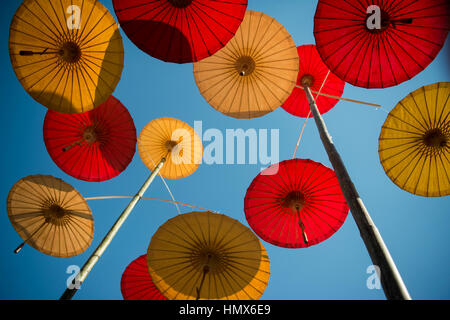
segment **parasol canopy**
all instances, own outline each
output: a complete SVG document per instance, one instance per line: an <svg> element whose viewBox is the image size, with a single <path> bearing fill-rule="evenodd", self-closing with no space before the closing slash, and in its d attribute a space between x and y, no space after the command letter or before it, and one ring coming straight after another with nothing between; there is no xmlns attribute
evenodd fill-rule
<svg viewBox="0 0 450 320"><path fill-rule="evenodd" d="M243 19L247 5L247 0L229 0L225 1L207 0L113 0L113 5L121 26L131 41L143 51L156 58L167 62L186 63L198 61L213 54L224 46L234 35Z"/></svg>
<svg viewBox="0 0 450 320"><path fill-rule="evenodd" d="M147 261L150 274L160 292L170 300L213 299L251 300L260 298L268 284L270 273L270 264L266 251L257 237L246 227L239 222L224 215L207 212L192 212L176 216L169 220L161 226L152 237L148 250Z"/></svg>
<svg viewBox="0 0 450 320"><path fill-rule="evenodd" d="M7 208L8 216L14 228L25 242L21 246L26 243L44 254L57 257L70 257L78 255L85 251L92 242L94 231L94 223L91 211L87 203L80 193L70 185L59 179L46 175L32 175L21 179L11 188L7 200Z"/></svg>
<svg viewBox="0 0 450 320"><path fill-rule="evenodd" d="M334 74L343 80L356 86L368 88L383 88L397 85L417 75L431 63L440 51L446 39L450 25L450 2L446 0L395 0L368 2L357 0L338 1L332 0L319 0L314 20L314 33L318 51L324 62Z"/></svg>
<svg viewBox="0 0 450 320"><path fill-rule="evenodd" d="M299 58L299 70L297 80L297 85L302 87L306 84L313 91L336 96L341 97L343 93L345 82L340 79L331 72L322 61L316 49L315 45L302 45L297 47ZM306 118L310 113L309 103L305 93L302 89L295 87L289 97L282 106L284 110L293 115ZM339 100L321 95L313 94L321 115L327 112L336 105Z"/></svg>
<svg viewBox="0 0 450 320"><path fill-rule="evenodd" d="M124 59L122 39L115 20L108 11L98 0L63 0L59 1L25 0L20 6L13 19L10 27L9 46L11 62L18 79L27 92L38 102L52 110L65 113L77 113L84 112L94 109L106 100L113 92L120 78Z"/></svg>
<svg viewBox="0 0 450 320"><path fill-rule="evenodd" d="M349 210L334 171L317 162L301 159L292 159L271 166L260 173L252 182L247 191L244 202L245 215L250 226L261 239L278 246L289 248L299 248L311 246L326 240L338 230L344 222Z"/></svg>
<svg viewBox="0 0 450 320"><path fill-rule="evenodd" d="M140 133L138 141L138 149L142 160L147 167L152 171L155 169L158 163L163 158L167 158L160 171L160 175L165 178L172 179L177 179L189 176L197 170L202 160L203 149L201 139L193 129L187 124L177 119L165 117L153 120L148 123Z"/></svg>
<svg viewBox="0 0 450 320"><path fill-rule="evenodd" d="M104 181L112 178L124 171L133 158L136 148L136 130L131 115L118 99L110 96L107 101L95 109L84 113L74 114L65 114L49 110L46 115L43 129L45 145L51 157L60 169L75 178L87 181Z"/></svg>
<svg viewBox="0 0 450 320"><path fill-rule="evenodd" d="M299 59L295 44L287 30L273 18L263 13L254 11L247 11L243 21L234 38L222 49L210 57L194 64L193 70L196 83L202 95L211 106L225 115L237 118L251 118L260 117L274 110L285 102L294 88L297 78L299 66Z"/></svg>
<svg viewBox="0 0 450 320"><path fill-rule="evenodd" d="M147 254L140 256L129 264L122 275L121 282L121 290L124 300L167 300L159 291L154 284L150 276L147 265Z"/></svg>
<svg viewBox="0 0 450 320"><path fill-rule="evenodd" d="M389 114L381 130L379 141L379 154L381 163L386 173L393 182L402 189L414 194L429 197L436 197L450 195L450 99L450 82L441 82L422 87L409 94L394 107Z"/></svg>

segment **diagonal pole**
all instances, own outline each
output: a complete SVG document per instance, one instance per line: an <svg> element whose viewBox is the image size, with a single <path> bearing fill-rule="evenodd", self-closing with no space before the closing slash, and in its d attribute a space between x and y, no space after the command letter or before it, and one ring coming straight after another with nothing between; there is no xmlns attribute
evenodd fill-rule
<svg viewBox="0 0 450 320"><path fill-rule="evenodd" d="M145 182L116 221L115 223L99 245L89 258L73 281L73 288L67 288L59 300L71 300L90 272L111 242L140 199L141 199L148 188L158 174L166 160L164 156Z"/></svg>
<svg viewBox="0 0 450 320"><path fill-rule="evenodd" d="M398 270L379 232L371 218L351 179L339 154L335 147L324 121L319 112L309 87L305 85L304 89L309 102L310 108L315 120L323 144L334 169L341 188L347 203L360 232L362 238L374 265L379 267L380 271L379 275L383 289L388 300L412 300Z"/></svg>

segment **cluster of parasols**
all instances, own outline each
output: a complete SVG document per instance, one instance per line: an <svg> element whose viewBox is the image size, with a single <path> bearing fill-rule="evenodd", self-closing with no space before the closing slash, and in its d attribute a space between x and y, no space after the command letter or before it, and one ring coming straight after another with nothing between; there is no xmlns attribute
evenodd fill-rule
<svg viewBox="0 0 450 320"><path fill-rule="evenodd" d="M245 119L263 116L281 106L290 114L307 119L313 116L334 170L308 159L285 160L264 170L251 182L245 197L245 215L251 229L225 215L207 211L180 214L164 223L152 237L147 253L129 264L122 276L121 287L124 299L259 299L267 286L270 274L269 258L259 238L280 247L299 248L312 246L331 237L343 224L350 208L372 259L382 270L381 281L387 297L394 300L410 298L392 259L357 192L329 135L322 116L341 100L369 104L342 97L345 82L364 88L383 88L397 85L415 76L432 62L444 44L449 30L450 3L446 0L394 0L376 1L381 11L381 28L367 28L368 11L364 1L319 0L314 20L315 45L296 46L288 31L273 18L263 13L247 10L247 0L113 0L114 10L124 32L137 47L155 58L174 63L192 63L196 83L202 95L213 108L230 117ZM52 159L62 171L80 180L98 182L114 178L126 169L137 149L141 159L152 172L83 267L75 280L81 284L157 175L170 179L185 178L198 169L202 156L201 140L189 125L177 119L163 118L151 120L137 137L133 119L123 104L112 95L120 79L124 61L124 51L119 26L105 7L97 0L23 0L12 21L10 31L10 57L17 77L24 88L36 101L48 108L43 127L45 145ZM392 181L407 192L428 197L450 195L450 131L449 82L426 85L409 94L391 111L381 131L379 149L381 164ZM45 254L57 257L72 257L85 251L92 242L94 230L93 216L85 198L72 186L57 178L46 175L31 175L20 180L12 187L7 200L8 217L23 241L16 253L26 244ZM78 289L74 286L67 289L61 298L70 300ZM175 136L180 129L188 135Z"/></svg>

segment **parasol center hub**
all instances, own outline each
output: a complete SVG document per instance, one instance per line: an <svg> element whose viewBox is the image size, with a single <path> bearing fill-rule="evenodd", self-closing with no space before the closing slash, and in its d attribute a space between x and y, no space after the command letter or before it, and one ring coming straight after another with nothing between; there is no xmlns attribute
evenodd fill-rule
<svg viewBox="0 0 450 320"><path fill-rule="evenodd" d="M81 56L81 49L77 43L73 42L66 42L64 43L63 43L60 49L59 54L62 59L63 60L68 63L76 63L80 60Z"/></svg>
<svg viewBox="0 0 450 320"><path fill-rule="evenodd" d="M302 76L300 80L302 85L302 86L307 87L311 87L313 85L314 81L314 77L310 74L306 74Z"/></svg>
<svg viewBox="0 0 450 320"><path fill-rule="evenodd" d="M97 141L98 139L98 135L96 131L93 127L89 127L85 129L83 133L83 138L85 141L89 143L93 143Z"/></svg>
<svg viewBox="0 0 450 320"><path fill-rule="evenodd" d="M53 222L57 221L61 219L66 215L66 211L60 206L56 204L51 204L51 205L43 210L44 212L44 216L47 222Z"/></svg>
<svg viewBox="0 0 450 320"><path fill-rule="evenodd" d="M173 6L177 8L185 8L189 6L193 1L194 0L168 0L169 3Z"/></svg>
<svg viewBox="0 0 450 320"><path fill-rule="evenodd" d="M254 69L255 71L256 64L253 58L249 56L241 56L241 57L237 59L235 63L235 67L237 71L240 76L248 76L253 73Z"/></svg>
<svg viewBox="0 0 450 320"><path fill-rule="evenodd" d="M423 140L425 145L429 147L442 148L447 146L449 140L447 136L441 129L437 128L429 130L423 135Z"/></svg>
<svg viewBox="0 0 450 320"><path fill-rule="evenodd" d="M222 259L221 259L220 255L215 252L209 250L205 250L205 251L200 252L199 257L198 255L199 262L202 267L202 271L205 272L213 272L219 270L222 263Z"/></svg>
<svg viewBox="0 0 450 320"><path fill-rule="evenodd" d="M303 193L299 191L292 191L283 199L282 204L284 207L289 208L295 211L301 211L303 208L305 204L305 198Z"/></svg>
<svg viewBox="0 0 450 320"><path fill-rule="evenodd" d="M171 140L170 140L165 143L165 146L168 152L172 152L174 149L178 144L178 142Z"/></svg>

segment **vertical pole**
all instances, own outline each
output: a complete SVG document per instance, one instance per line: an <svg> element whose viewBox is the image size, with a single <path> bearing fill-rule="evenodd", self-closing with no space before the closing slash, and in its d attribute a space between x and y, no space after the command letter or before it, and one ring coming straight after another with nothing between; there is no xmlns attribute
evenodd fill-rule
<svg viewBox="0 0 450 320"><path fill-rule="evenodd" d="M314 117L323 144L334 169L341 188L347 203L360 232L362 238L368 251L374 265L379 267L380 271L379 275L383 289L388 300L410 300L411 298L398 270L379 232L371 218L351 179L339 154L336 149L327 129L322 117L319 112L316 104L308 86L303 86L308 99L311 111Z"/></svg>
<svg viewBox="0 0 450 320"><path fill-rule="evenodd" d="M78 284L72 288L67 288L59 300L70 300L75 294L88 275L91 270L97 262L111 242L131 212L142 197L161 169L166 160L164 157L161 160L135 196L132 199L110 230L96 249L84 265L74 280L73 285Z"/></svg>

